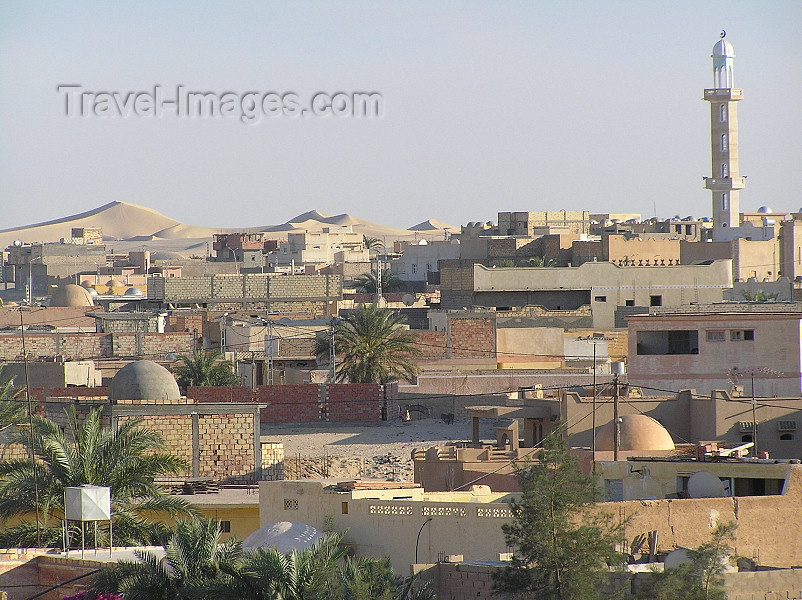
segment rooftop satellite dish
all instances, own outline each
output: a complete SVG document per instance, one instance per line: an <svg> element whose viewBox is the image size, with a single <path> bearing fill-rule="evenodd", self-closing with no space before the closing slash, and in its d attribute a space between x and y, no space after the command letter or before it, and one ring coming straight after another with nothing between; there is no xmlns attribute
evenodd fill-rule
<svg viewBox="0 0 802 600"><path fill-rule="evenodd" d="M415 296L411 294L404 294L402 298L402 301L404 305L408 306L412 306L415 302Z"/></svg>
<svg viewBox="0 0 802 600"><path fill-rule="evenodd" d="M726 496L726 491L723 483L717 476L709 472L700 471L692 475L688 481L687 489L688 493L691 498L718 498Z"/></svg>

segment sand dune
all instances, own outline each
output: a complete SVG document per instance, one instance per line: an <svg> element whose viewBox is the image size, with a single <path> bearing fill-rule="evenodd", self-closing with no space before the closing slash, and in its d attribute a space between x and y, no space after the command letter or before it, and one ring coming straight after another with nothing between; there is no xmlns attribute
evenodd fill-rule
<svg viewBox="0 0 802 600"><path fill-rule="evenodd" d="M25 242L54 242L70 236L72 227L101 227L107 246L120 253L145 248L155 251L183 254L205 254L205 249L215 233L234 232L263 232L273 239L286 239L287 232L321 232L326 226L351 226L354 231L389 242L393 240L408 240L428 233L434 239L440 239L447 232L457 232L457 228L435 220L429 220L408 229L398 229L361 220L346 213L332 216L313 210L302 213L282 224L261 227L217 228L199 227L185 224L165 216L150 208L122 202L112 202L85 212L40 223L0 230L0 247L5 247L17 240Z"/></svg>

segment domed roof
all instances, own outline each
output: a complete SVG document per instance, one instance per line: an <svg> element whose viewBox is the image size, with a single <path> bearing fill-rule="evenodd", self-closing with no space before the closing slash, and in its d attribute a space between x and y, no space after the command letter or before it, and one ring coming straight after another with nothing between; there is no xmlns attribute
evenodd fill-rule
<svg viewBox="0 0 802 600"><path fill-rule="evenodd" d="M712 56L715 57L735 57L734 50L732 44L724 39L720 39L713 47Z"/></svg>
<svg viewBox="0 0 802 600"><path fill-rule="evenodd" d="M177 401L180 397L180 392L174 376L165 368L150 360L141 360L130 363L119 370L112 380L109 389L109 399L113 401L122 400L164 400Z"/></svg>
<svg viewBox="0 0 802 600"><path fill-rule="evenodd" d="M127 289L124 294L125 296L129 296L142 297L144 294L141 289L133 287L132 287L128 289Z"/></svg>
<svg viewBox="0 0 802 600"><path fill-rule="evenodd" d="M626 451L672 450L675 448L673 440L667 430L656 420L646 415L629 415L620 417L620 441L619 450ZM614 451L614 424L610 422L599 429L596 439L597 450Z"/></svg>
<svg viewBox="0 0 802 600"><path fill-rule="evenodd" d="M322 537L323 533L311 526L301 523L296 523L285 521L260 528L248 536L243 542L243 547L247 549L275 547L279 552L286 553L294 550L301 551L309 548Z"/></svg>
<svg viewBox="0 0 802 600"><path fill-rule="evenodd" d="M124 285L121 281L112 278L112 279L108 280L105 285L108 287L112 287L116 288L120 287L124 287Z"/></svg>
<svg viewBox="0 0 802 600"><path fill-rule="evenodd" d="M762 214L769 214L773 213L773 210L769 207L765 205L758 208L757 213Z"/></svg>
<svg viewBox="0 0 802 600"><path fill-rule="evenodd" d="M57 307L84 307L93 305L93 300L87 289L75 284L67 284L56 289L51 297L50 306Z"/></svg>

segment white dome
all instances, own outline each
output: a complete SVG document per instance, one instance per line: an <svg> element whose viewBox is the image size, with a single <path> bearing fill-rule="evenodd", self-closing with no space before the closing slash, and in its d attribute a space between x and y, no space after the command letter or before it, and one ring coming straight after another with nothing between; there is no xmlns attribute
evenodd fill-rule
<svg viewBox="0 0 802 600"><path fill-rule="evenodd" d="M770 207L766 206L762 206L758 208L757 213L762 214L769 214L773 213L773 211Z"/></svg>
<svg viewBox="0 0 802 600"><path fill-rule="evenodd" d="M715 57L735 57L734 50L732 44L724 39L720 39L713 47L712 56Z"/></svg>
<svg viewBox="0 0 802 600"><path fill-rule="evenodd" d="M294 550L300 551L310 547L324 535L315 528L302 523L294 523L285 521L261 528L249 535L243 542L243 547L247 549L263 547L264 548L274 547L280 552L285 553Z"/></svg>

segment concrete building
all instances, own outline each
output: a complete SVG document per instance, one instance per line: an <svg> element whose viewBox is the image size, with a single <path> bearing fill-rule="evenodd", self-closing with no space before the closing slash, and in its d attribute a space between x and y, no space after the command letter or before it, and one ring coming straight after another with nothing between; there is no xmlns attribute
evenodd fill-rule
<svg viewBox="0 0 802 600"><path fill-rule="evenodd" d="M76 283L77 274L84 272L95 272L99 265L106 265L106 248L101 244L69 243L66 239L64 243L45 243L12 245L8 247L8 267L13 268L15 285L18 290L24 290L26 285L32 286L32 295L37 296L46 296L50 286L65 283Z"/></svg>
<svg viewBox="0 0 802 600"><path fill-rule="evenodd" d="M789 396L802 397L802 343L799 336L802 323L802 307L795 303L754 302L701 305L678 308L653 308L648 315L638 315L628 318L629 340L628 376L631 384L667 390L693 388L704 395L716 390L729 390L736 386L744 387L745 395L751 395L753 379L755 395L759 397Z"/></svg>
<svg viewBox="0 0 802 600"><path fill-rule="evenodd" d="M439 556L460 554L467 560L499 561L499 554L507 551L500 525L512 515L509 506L510 494L492 492L487 486L477 486L467 491L444 493L428 493L415 484L386 482L344 485L332 479L261 482L259 490L260 524L266 526L282 521L299 522L323 531L329 521L336 531L347 531L344 542L358 554L390 557L393 568L400 573L408 572L410 564L435 563Z"/></svg>
<svg viewBox="0 0 802 600"><path fill-rule="evenodd" d="M732 264L730 260L719 260L708 264L665 267L644 266L624 267L605 262L583 264L579 267L564 268L490 268L480 265L457 268L444 268L441 273L441 307L448 309L467 307L490 307L500 310L533 306L540 306L556 315L569 314L589 306L592 313L592 324L582 326L598 329L611 329L624 326L623 315L642 312L650 306L680 306L692 303L705 303L721 301L724 289L732 287Z"/></svg>
<svg viewBox="0 0 802 600"><path fill-rule="evenodd" d="M412 281L438 283L439 279L434 281L431 274L439 272L438 264L440 260L450 260L460 258L460 241L456 239L449 241L439 241L429 242L422 240L417 243L408 243L403 245L402 254L399 259L390 263L392 272L405 281Z"/></svg>
<svg viewBox="0 0 802 600"><path fill-rule="evenodd" d="M270 256L269 261L272 266L309 265L325 265L337 262L370 262L370 252L364 245L362 234L354 232L350 226L327 227L320 233L305 232L301 233L288 233L287 242L280 243L278 250Z"/></svg>
<svg viewBox="0 0 802 600"><path fill-rule="evenodd" d="M590 228L590 213L586 211L562 211L528 212L498 212L498 234L501 235L534 237L541 228L566 228L566 233L587 234ZM548 233L546 230L540 233Z"/></svg>

